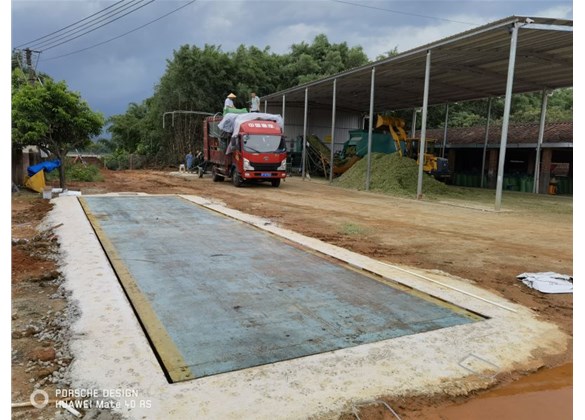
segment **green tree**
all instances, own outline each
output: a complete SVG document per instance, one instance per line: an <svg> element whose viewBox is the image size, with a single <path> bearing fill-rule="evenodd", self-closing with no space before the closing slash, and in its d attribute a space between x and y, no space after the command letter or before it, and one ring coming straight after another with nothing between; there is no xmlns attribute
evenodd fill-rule
<svg viewBox="0 0 585 420"><path fill-rule="evenodd" d="M283 82L278 89L285 89L300 84L312 81L327 76L368 63L368 58L361 46L349 47L345 42L338 44L331 44L328 40L327 36L323 34L318 34L310 45L305 42L291 45L291 54L283 56L284 67L281 69Z"/></svg>
<svg viewBox="0 0 585 420"><path fill-rule="evenodd" d="M383 54L381 54L376 57L376 61L379 61L388 58L393 57L399 54L397 45L394 48L390 50Z"/></svg>
<svg viewBox="0 0 585 420"><path fill-rule="evenodd" d="M83 151L89 153L97 154L99 155L108 154L114 152L115 146L113 142L109 139L103 138L99 138L87 146Z"/></svg>
<svg viewBox="0 0 585 420"><path fill-rule="evenodd" d="M24 85L12 92L12 142L17 145L35 145L57 157L62 163L59 169L61 187L65 188L65 174L64 170L65 158L68 151L75 148L82 148L90 142L90 138L99 134L104 124L104 117L99 113L93 112L78 93L69 91L65 82L57 82L47 79L44 84Z"/></svg>
<svg viewBox="0 0 585 420"><path fill-rule="evenodd" d="M135 153L142 139L143 124L141 123L147 114L147 109L144 105L140 105L135 103L131 103L128 108L125 114L115 115L109 118L106 123L108 124L107 130L111 135L111 140L117 149L123 150L129 153Z"/></svg>
<svg viewBox="0 0 585 420"><path fill-rule="evenodd" d="M512 120L517 122L536 123L540 121L542 97L542 92L536 92L520 95L515 95L513 99L512 108ZM571 88L553 90L549 95L546 113L546 122L572 121L573 115L573 89Z"/></svg>
<svg viewBox="0 0 585 420"><path fill-rule="evenodd" d="M290 53L282 55L272 53L269 46L262 49L240 45L234 52L223 52L220 46L206 44L202 47L185 45L174 51L172 59L168 59L166 70L155 88L153 96L139 105L131 103L125 114L113 116L108 121L108 130L112 135L112 141L120 151L146 153L152 162L169 164L182 160L187 151L201 149L202 117L189 113L176 113L172 121L168 118L163 129L162 118L165 113L175 111L201 111L213 113L222 111L224 99L228 93L233 92L237 95L236 106L240 108L247 107L250 92L254 91L260 96L313 80L367 63L368 59L361 47L350 47L345 43L331 44L324 34L315 37L311 44L304 42L292 45Z"/></svg>

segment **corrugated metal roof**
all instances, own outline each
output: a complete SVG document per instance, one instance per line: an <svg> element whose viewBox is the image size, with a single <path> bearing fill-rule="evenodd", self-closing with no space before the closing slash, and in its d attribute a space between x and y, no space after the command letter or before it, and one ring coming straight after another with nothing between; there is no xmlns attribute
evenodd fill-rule
<svg viewBox="0 0 585 420"><path fill-rule="evenodd" d="M478 144L483 145L485 140L485 126L475 126L473 127L461 127L453 128L449 127L447 133L447 144L451 146ZM538 140L539 123L517 123L509 125L507 145L520 144L536 144ZM543 139L543 143L556 144L562 143L569 144L573 143L573 122L557 122L555 123L547 123L544 130ZM488 135L488 144L493 145L499 145L501 140L501 126L490 125ZM433 139L442 144L444 137L444 129L440 129L431 129L426 132L427 138Z"/></svg>
<svg viewBox="0 0 585 420"><path fill-rule="evenodd" d="M271 104L282 103L282 96L286 95L286 104L304 103L305 88L308 88L309 105L331 105L333 80L337 78L337 93L336 102L338 108L362 112L368 111L370 102L370 87L372 67L376 67L375 78L375 112L422 107L426 56L427 50L431 50L429 105L505 95L510 46L510 29L516 23L521 24L518 39L513 91L518 93L573 86L573 21L545 18L530 18L534 23L526 23L528 18L513 16L420 47L401 54L329 77L262 97Z"/></svg>

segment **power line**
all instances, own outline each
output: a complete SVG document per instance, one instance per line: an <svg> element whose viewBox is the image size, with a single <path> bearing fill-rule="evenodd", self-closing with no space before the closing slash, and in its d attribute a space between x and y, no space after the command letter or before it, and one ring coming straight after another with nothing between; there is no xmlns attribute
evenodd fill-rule
<svg viewBox="0 0 585 420"><path fill-rule="evenodd" d="M103 21L119 14L131 7L136 6L132 4L137 1L140 3L145 0L132 0L129 4L120 6L103 15L90 20L78 27L74 27L78 24L69 25L70 29L58 34L51 36L43 37L47 38L39 44L33 44L33 47L37 49L41 49L45 46L47 46L62 40L73 35L98 24Z"/></svg>
<svg viewBox="0 0 585 420"><path fill-rule="evenodd" d="M190 2L163 15L158 18L151 21L132 30L118 36L94 45L78 50L74 51L70 53L45 59L44 61L47 61L56 59L61 58L72 55L94 48L105 44L120 38L143 28L164 18L192 4L198 0L191 0Z"/></svg>
<svg viewBox="0 0 585 420"><path fill-rule="evenodd" d="M81 37L82 36L92 32L115 21L120 19L150 4L156 0L151 0L146 3L120 16L95 28L82 33L70 39L61 42L43 49L43 51L49 50L63 44L74 40Z"/></svg>
<svg viewBox="0 0 585 420"><path fill-rule="evenodd" d="M479 24L475 23L459 21L433 16L424 15L406 12L395 10L383 8L345 1L339 0L329 0L333 2L356 6L366 8L383 11L399 14L417 17L440 20L453 23L466 24L464 25L476 26Z"/></svg>
<svg viewBox="0 0 585 420"><path fill-rule="evenodd" d="M100 14L109 9L119 4L120 3L122 3L127 0L121 0L116 3L101 10L85 18L71 24L46 35L24 43L15 47L17 49L22 47L26 45L29 45L36 42L55 34L76 25L90 18Z"/></svg>

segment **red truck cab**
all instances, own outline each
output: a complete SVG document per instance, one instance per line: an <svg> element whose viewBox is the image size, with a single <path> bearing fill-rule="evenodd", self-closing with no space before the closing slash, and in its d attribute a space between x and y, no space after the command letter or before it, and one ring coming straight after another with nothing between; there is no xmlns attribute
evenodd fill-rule
<svg viewBox="0 0 585 420"><path fill-rule="evenodd" d="M208 168L210 164L214 182L223 181L226 177L231 178L234 185L239 187L248 182L269 181L273 187L278 187L282 179L286 177L286 169L287 153L281 126L277 121L268 119L266 115L255 119L256 114L245 114L249 116L238 117L244 120L239 124L237 133L221 131L218 127L221 117L209 117L204 120L204 157Z"/></svg>

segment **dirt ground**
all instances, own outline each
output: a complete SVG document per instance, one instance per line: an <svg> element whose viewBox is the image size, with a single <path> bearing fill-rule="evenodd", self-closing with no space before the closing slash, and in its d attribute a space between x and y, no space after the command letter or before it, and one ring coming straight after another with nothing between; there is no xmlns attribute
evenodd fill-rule
<svg viewBox="0 0 585 420"><path fill-rule="evenodd" d="M553 322L572 337L573 300L570 294L546 295L528 288L515 278L522 272L552 271L572 275L573 257L572 199L568 197L535 196L510 192L503 196L503 211L493 212L493 202L467 202L463 200L413 200L336 188L323 181L289 178L278 189L262 184L236 188L228 182L213 183L209 174L200 179L171 176L168 171L104 171L105 182L91 183L70 183L68 188L81 190L83 194L110 192L145 192L155 194L193 194L221 201L231 208L268 218L284 227L386 262L444 271L476 283L515 302L531 308L544 320ZM35 226L51 205L37 195L17 192L12 199L13 371L13 402L27 400L33 387L48 370L40 371L41 367L36 365L29 372L30 348L54 346L52 340L38 340L38 333L20 337L26 326L22 316L34 312L39 318L64 310L66 300L49 298L59 290L58 266L46 254L36 255L30 241L36 235ZM435 396L418 396L402 400L382 399L403 418L462 418L440 411L478 396L457 397ZM572 388L572 349L561 356L544 360L543 368L556 378L564 378L565 388ZM379 404L356 408L361 419L395 418L385 406ZM512 381L530 373L520 371L501 379L501 387L512 386ZM61 351L63 357L44 369L65 366L71 360L66 351ZM27 243L15 243L16 238L29 239ZM348 413L341 418L355 418L354 413ZM51 272L47 279L37 280ZM50 232L43 234L50 241Z"/></svg>
<svg viewBox="0 0 585 420"><path fill-rule="evenodd" d="M39 224L52 206L48 200L43 200L37 193L23 191L12 195L12 306L11 310L12 362L11 390L12 403L24 406L13 409L13 418L37 418L38 412L29 404L31 394L38 388L53 395L57 386L66 385L65 372L72 359L67 348L67 332L68 307L66 293L61 286L63 280L58 267L59 244L50 227L39 231ZM45 416L55 414L55 410L47 409L42 411ZM41 394L34 400L40 404L44 401Z"/></svg>

